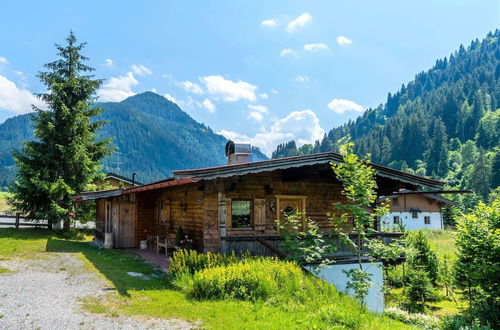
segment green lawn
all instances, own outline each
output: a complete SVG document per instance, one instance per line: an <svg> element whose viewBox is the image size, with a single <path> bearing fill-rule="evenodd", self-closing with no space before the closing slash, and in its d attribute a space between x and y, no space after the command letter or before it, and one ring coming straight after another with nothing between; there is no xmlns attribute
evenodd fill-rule
<svg viewBox="0 0 500 330"><path fill-rule="evenodd" d="M7 192L0 192L0 213L5 213L8 209L9 211L10 207L7 203L6 197L10 194Z"/></svg>
<svg viewBox="0 0 500 330"><path fill-rule="evenodd" d="M80 235L59 235L40 229L0 229L0 259L27 258L41 258L55 252L74 253L85 262L86 268L101 275L109 284L112 289L105 299L86 298L83 302L85 307L90 311L112 315L140 315L164 318L179 318L194 322L201 322L201 328L264 328L268 329L287 328L356 328L379 329L396 329L407 328L404 324L361 310L353 300L337 292L327 297L310 297L301 302L293 301L286 303L276 301L258 302L228 301L197 301L188 299L184 294L172 286L168 277L134 255L124 251L98 249L87 243L91 237ZM131 271L158 276L147 281L125 274Z"/></svg>

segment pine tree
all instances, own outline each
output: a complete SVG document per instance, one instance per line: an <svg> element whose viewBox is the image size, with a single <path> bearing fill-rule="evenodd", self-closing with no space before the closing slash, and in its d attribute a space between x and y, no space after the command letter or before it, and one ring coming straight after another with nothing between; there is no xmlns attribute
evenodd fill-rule
<svg viewBox="0 0 500 330"><path fill-rule="evenodd" d="M74 211L72 196L81 191L98 176L99 161L112 151L109 147L110 140L96 141L96 133L106 122L92 119L101 113L101 109L92 107L95 92L103 82L88 74L94 70L83 63L88 59L80 53L86 43L77 44L76 36L71 32L67 38L65 46L56 45L59 59L45 65L47 72L39 72L38 76L47 88L47 92L39 96L49 108L45 110L34 107L35 112L32 116L36 141L26 142L21 150L14 152L14 158L18 169L17 180L11 187L12 197L11 202L16 211L26 215L28 219L47 219L50 224L63 220L65 230L69 230L70 220L69 213Z"/></svg>

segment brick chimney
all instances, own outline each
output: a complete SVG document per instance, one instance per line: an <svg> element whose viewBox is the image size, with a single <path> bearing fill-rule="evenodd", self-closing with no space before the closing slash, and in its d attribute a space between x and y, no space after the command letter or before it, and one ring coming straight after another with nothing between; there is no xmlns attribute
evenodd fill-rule
<svg viewBox="0 0 500 330"><path fill-rule="evenodd" d="M225 153L228 158L228 165L234 164L249 163L249 156L252 154L251 149L251 145L248 143L239 143L241 142L236 143L230 140L226 143Z"/></svg>

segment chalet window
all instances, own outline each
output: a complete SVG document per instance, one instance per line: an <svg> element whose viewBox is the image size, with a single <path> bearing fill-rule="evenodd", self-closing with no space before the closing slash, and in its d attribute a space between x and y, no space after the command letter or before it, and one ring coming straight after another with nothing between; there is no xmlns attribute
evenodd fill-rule
<svg viewBox="0 0 500 330"><path fill-rule="evenodd" d="M249 200L233 200L231 203L231 227L234 229L247 229L251 228L252 224L251 217L252 219L252 202Z"/></svg>
<svg viewBox="0 0 500 330"><path fill-rule="evenodd" d="M393 223L395 224L399 224L400 222L400 217L398 216L394 216L393 219Z"/></svg>
<svg viewBox="0 0 500 330"><path fill-rule="evenodd" d="M424 224L430 224L431 223L430 216L425 216L424 219Z"/></svg>
<svg viewBox="0 0 500 330"><path fill-rule="evenodd" d="M398 199L399 198L395 197L393 198L392 199L392 205L398 206L399 204Z"/></svg>
<svg viewBox="0 0 500 330"><path fill-rule="evenodd" d="M418 219L418 212L413 211L412 214L412 218L414 219Z"/></svg>

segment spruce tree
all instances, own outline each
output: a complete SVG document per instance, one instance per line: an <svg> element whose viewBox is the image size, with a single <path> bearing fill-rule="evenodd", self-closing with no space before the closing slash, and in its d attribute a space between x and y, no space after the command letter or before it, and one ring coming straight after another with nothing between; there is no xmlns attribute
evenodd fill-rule
<svg viewBox="0 0 500 330"><path fill-rule="evenodd" d="M17 180L11 187L12 196L11 203L17 212L24 214L30 220L45 219L52 223L63 220L65 230L69 230L70 220L69 213L74 212L72 197L85 189L87 185L97 177L100 166L99 161L113 150L109 147L110 140L96 141L96 133L106 122L93 119L103 111L93 106L95 92L103 82L90 74L94 69L84 64L88 59L80 53L86 44L78 42L72 31L67 38L64 46L56 45L59 59L45 65L47 72L39 72L38 77L46 85L47 91L39 96L47 106L46 110L34 107L35 112L31 117L34 128L35 141L26 142L21 150L15 151L13 155L18 169Z"/></svg>

